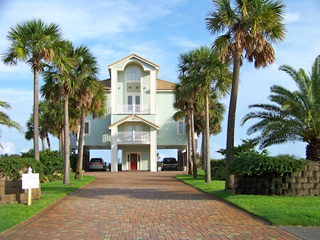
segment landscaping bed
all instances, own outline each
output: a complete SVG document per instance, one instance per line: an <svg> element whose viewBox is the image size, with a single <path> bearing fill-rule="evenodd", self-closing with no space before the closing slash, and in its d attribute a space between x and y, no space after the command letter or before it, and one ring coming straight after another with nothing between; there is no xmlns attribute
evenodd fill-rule
<svg viewBox="0 0 320 240"><path fill-rule="evenodd" d="M223 191L225 183L224 181L213 180L211 183L205 183L204 172L202 171L198 171L198 179L193 179L192 175L178 175L176 178L202 191L224 200L237 206L248 212L263 218L275 225L312 226L320 226L320 196L315 196L298 197L296 196L273 196L251 195L242 195L234 194L230 191Z"/></svg>

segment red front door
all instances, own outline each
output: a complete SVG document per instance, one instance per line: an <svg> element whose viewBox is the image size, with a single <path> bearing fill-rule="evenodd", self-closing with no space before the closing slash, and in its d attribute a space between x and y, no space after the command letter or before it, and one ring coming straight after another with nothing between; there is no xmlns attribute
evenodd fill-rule
<svg viewBox="0 0 320 240"><path fill-rule="evenodd" d="M131 153L130 156L131 164L131 168L129 169L133 170L137 170L137 153Z"/></svg>

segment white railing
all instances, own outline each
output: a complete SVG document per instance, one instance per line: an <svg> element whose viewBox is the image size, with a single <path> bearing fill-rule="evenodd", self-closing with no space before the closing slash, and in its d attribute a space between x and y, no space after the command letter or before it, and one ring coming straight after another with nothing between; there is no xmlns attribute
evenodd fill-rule
<svg viewBox="0 0 320 240"><path fill-rule="evenodd" d="M118 113L125 113L123 114L132 113L150 113L150 105L134 104L124 104L122 105L118 105Z"/></svg>
<svg viewBox="0 0 320 240"><path fill-rule="evenodd" d="M139 142L146 143L150 141L150 132L118 132L118 139L117 137L118 142Z"/></svg>

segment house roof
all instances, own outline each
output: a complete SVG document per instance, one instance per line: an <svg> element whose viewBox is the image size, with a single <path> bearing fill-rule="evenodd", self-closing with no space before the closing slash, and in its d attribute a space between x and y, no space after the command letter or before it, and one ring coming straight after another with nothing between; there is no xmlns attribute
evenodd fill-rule
<svg viewBox="0 0 320 240"><path fill-rule="evenodd" d="M134 57L142 61L147 63L156 68L158 68L160 67L156 64L148 60L141 57L140 56L133 53L133 54L130 55L111 64L107 67L110 68L116 64L131 58Z"/></svg>
<svg viewBox="0 0 320 240"><path fill-rule="evenodd" d="M176 85L175 83L174 85L174 83L159 79L157 79L157 84L156 89L159 90L174 90L174 89Z"/></svg>
<svg viewBox="0 0 320 240"><path fill-rule="evenodd" d="M156 89L159 90L172 90L174 89L176 84L174 83L159 79L157 79L157 84ZM106 79L101 81L103 84L105 88L105 89L110 90L111 90L111 79L109 78L110 79Z"/></svg>
<svg viewBox="0 0 320 240"><path fill-rule="evenodd" d="M148 125L157 129L161 128L157 125L139 116L135 114L131 114L133 115L130 115L112 124L107 128L111 129L113 127L117 126L125 122L132 121L141 121Z"/></svg>

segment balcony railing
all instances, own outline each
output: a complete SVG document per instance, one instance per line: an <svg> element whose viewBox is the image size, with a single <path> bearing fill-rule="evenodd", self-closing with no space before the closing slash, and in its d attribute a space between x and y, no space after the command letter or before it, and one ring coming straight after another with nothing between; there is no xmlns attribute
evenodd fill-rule
<svg viewBox="0 0 320 240"><path fill-rule="evenodd" d="M118 113L127 114L140 113L145 114L150 113L150 105L136 104L124 104L122 105L118 105Z"/></svg>
<svg viewBox="0 0 320 240"><path fill-rule="evenodd" d="M118 132L118 136L117 141L120 142L124 142L141 143L146 143L150 142L150 132Z"/></svg>

